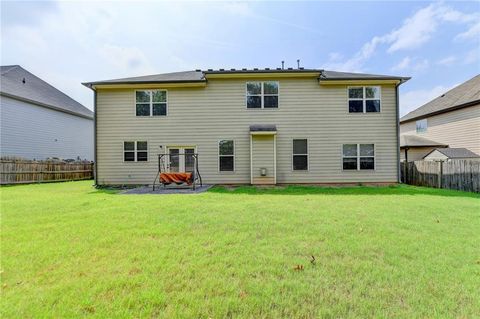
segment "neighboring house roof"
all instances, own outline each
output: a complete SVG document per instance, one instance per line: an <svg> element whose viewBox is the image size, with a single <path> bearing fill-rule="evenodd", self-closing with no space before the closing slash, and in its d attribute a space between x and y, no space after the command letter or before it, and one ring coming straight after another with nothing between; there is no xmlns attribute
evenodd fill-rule
<svg viewBox="0 0 480 319"><path fill-rule="evenodd" d="M18 65L12 65L8 66L1 66L0 94L5 96L46 107L71 114L91 119L93 119L93 112L81 104L41 79L24 69Z"/></svg>
<svg viewBox="0 0 480 319"><path fill-rule="evenodd" d="M460 158L480 158L480 155L477 154L465 148L438 148L434 150L433 150L426 155L425 154L424 158L431 154L432 152L437 151L441 153L451 159Z"/></svg>
<svg viewBox="0 0 480 319"><path fill-rule="evenodd" d="M414 135L401 135L400 138L400 147L403 148L410 147L408 148L415 147L438 147L440 146L447 147L448 145L430 140L420 136Z"/></svg>
<svg viewBox="0 0 480 319"><path fill-rule="evenodd" d="M442 113L456 109L473 105L480 103L480 74L465 82L427 103L421 106L415 110L409 113L400 119L401 123L418 119L437 114Z"/></svg>
<svg viewBox="0 0 480 319"><path fill-rule="evenodd" d="M239 74L250 73L254 74L261 73L318 73L319 79L323 81L338 80L398 80L402 82L406 81L411 78L405 77L357 73L329 71L318 69L313 69L297 68L299 69L289 68L284 69L278 68L272 69L268 68L262 69L243 69L224 69L212 70L214 69L178 72L134 77L124 78L82 83L91 89L94 85L111 84L131 84L154 83L171 83L194 82L206 82L208 74Z"/></svg>

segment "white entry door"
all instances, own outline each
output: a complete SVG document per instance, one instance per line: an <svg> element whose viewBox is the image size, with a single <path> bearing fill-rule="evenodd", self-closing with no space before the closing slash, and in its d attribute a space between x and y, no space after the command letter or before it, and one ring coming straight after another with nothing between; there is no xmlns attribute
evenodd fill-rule
<svg viewBox="0 0 480 319"><path fill-rule="evenodd" d="M193 172L195 168L195 161L193 155L195 152L195 147L168 147L167 150L170 155L167 159L167 170L170 172Z"/></svg>

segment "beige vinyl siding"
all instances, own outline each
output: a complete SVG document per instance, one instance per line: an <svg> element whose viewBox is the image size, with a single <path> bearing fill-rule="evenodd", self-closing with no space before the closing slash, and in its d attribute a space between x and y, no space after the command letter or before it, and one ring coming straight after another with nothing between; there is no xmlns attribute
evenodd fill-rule
<svg viewBox="0 0 480 319"><path fill-rule="evenodd" d="M447 144L452 148L466 148L475 153L480 154L480 104L473 106L464 108L441 114L427 117L427 132L423 133L416 133L416 121L412 121L401 124L401 134L416 135L421 136L434 141Z"/></svg>
<svg viewBox="0 0 480 319"><path fill-rule="evenodd" d="M407 149L408 161L415 161L422 160L424 156L425 156L437 147L414 147L416 148L411 148ZM405 151L403 148L400 152L400 160L403 161L405 160Z"/></svg>
<svg viewBox="0 0 480 319"><path fill-rule="evenodd" d="M395 90L394 85L382 86L382 113L348 114L347 85L320 86L315 79L279 79L279 109L247 109L245 103L245 80L210 80L205 88L168 88L168 117L135 117L134 89L119 89L97 90L97 138L98 184L151 184L157 171L157 154L164 151L167 145L195 145L199 154L199 169L205 183L250 183L250 139L249 124L275 124L277 128L277 183L328 183L351 182L397 182L397 152ZM372 171L342 171L342 144L374 143L376 151L376 169ZM148 140L149 161L141 163L124 163L122 145L125 140ZM309 172L292 172L292 138L307 138L309 145ZM221 138L235 140L235 172L218 172L218 142ZM158 145L163 145L162 151Z"/></svg>
<svg viewBox="0 0 480 319"><path fill-rule="evenodd" d="M437 161L442 160L440 161L448 160L448 157L440 152L435 150L429 154L428 155L425 159L426 160Z"/></svg>
<svg viewBox="0 0 480 319"><path fill-rule="evenodd" d="M274 166L274 135L253 135L252 138L252 172L253 176L252 180L253 184L273 184L274 182L275 171ZM261 168L267 168L267 176L261 176Z"/></svg>

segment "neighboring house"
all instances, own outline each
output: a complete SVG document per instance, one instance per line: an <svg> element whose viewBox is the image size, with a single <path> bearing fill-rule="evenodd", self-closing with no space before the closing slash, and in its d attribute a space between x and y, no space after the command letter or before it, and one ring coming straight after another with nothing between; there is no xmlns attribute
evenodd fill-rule
<svg viewBox="0 0 480 319"><path fill-rule="evenodd" d="M465 148L477 154L480 154L480 74L456 87L437 98L409 113L400 119L400 128L402 140L408 143L401 143L401 159L404 160L406 155L409 161L420 160L434 149L446 146L453 148ZM420 145L407 142L415 139ZM419 142L421 138L424 142Z"/></svg>
<svg viewBox="0 0 480 319"><path fill-rule="evenodd" d="M338 72L301 68L297 69L260 69L190 71L85 83L95 94L96 130L96 184L152 184L158 168L157 154L172 154L198 152L199 170L205 184L342 183L395 183L399 181L398 86L409 78L401 77ZM188 171L190 164L180 156L168 163L170 171Z"/></svg>
<svg viewBox="0 0 480 319"><path fill-rule="evenodd" d="M440 148L432 151L423 158L424 160L435 161L440 161L461 160L480 160L480 155L476 154L469 150L465 148Z"/></svg>
<svg viewBox="0 0 480 319"><path fill-rule="evenodd" d="M93 112L49 84L17 65L1 66L0 97L0 114L1 118L0 125L0 156L8 156L39 160L53 157L65 159L79 159L93 160L94 156L93 141Z"/></svg>

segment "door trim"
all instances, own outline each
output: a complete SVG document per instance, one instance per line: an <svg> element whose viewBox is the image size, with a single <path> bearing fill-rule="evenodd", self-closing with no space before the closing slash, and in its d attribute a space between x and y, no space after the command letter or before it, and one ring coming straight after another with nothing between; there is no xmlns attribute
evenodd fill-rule
<svg viewBox="0 0 480 319"><path fill-rule="evenodd" d="M273 168L274 172L273 177L274 185L277 184L277 137L276 132L261 132L265 134L250 134L250 184L254 185L253 168L253 139L255 135L272 135L273 137L273 163L274 167Z"/></svg>
<svg viewBox="0 0 480 319"><path fill-rule="evenodd" d="M165 149L164 154L169 154L169 150L172 149L179 149L179 154L183 154L186 152L183 150L192 148L194 149L194 153L197 153L197 147L196 145L186 144L171 144L169 145L165 145ZM182 172L182 168L183 168L183 172L185 172L185 156L179 156L179 173L180 172ZM180 160L181 157L183 157L183 163L182 165L182 160ZM168 169L170 172L170 163Z"/></svg>

